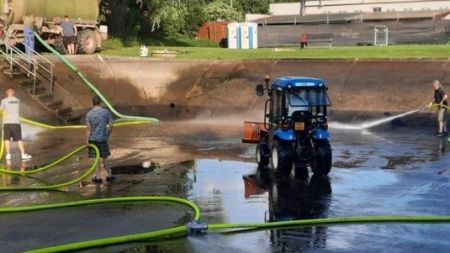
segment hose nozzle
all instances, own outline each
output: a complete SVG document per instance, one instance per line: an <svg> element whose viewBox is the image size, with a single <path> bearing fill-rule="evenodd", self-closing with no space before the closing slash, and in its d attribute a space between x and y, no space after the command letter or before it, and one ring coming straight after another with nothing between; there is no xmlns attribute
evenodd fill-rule
<svg viewBox="0 0 450 253"><path fill-rule="evenodd" d="M186 224L186 225L189 235L198 235L205 234L208 229L208 225L209 224L200 222L194 221L192 221Z"/></svg>

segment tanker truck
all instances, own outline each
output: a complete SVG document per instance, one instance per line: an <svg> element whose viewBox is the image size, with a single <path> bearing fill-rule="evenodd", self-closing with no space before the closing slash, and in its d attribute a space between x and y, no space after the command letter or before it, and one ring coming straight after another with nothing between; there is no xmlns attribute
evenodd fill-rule
<svg viewBox="0 0 450 253"><path fill-rule="evenodd" d="M107 39L107 27L99 27L97 22L99 15L99 5L101 0L0 0L0 44L8 43L12 45L23 42L24 38L23 32L24 28L24 20L31 21L34 25L37 32L60 52L64 54L65 50L61 33L62 29L60 25L63 21L65 15L70 16L78 32L76 48L78 53L87 54L91 54L100 49L103 40Z"/></svg>

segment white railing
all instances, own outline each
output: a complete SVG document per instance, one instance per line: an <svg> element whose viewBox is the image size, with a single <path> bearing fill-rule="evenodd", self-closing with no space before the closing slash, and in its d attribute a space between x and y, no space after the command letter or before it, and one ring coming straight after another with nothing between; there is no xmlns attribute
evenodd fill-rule
<svg viewBox="0 0 450 253"><path fill-rule="evenodd" d="M14 72L17 67L22 71L33 81L32 94L36 96L36 88L37 80L46 81L50 83L49 92L51 96L53 94L54 86L54 69L55 65L49 60L31 48L26 48L32 53L28 55L15 46L12 46L5 43L5 47L4 50L0 48L0 53L5 59L9 65L9 74L12 80L14 76ZM22 43L24 47L28 47L27 46Z"/></svg>

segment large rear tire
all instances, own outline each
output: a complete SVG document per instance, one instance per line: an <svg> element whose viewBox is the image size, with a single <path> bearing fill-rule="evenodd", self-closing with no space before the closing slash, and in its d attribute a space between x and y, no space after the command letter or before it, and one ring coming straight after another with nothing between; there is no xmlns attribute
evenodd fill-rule
<svg viewBox="0 0 450 253"><path fill-rule="evenodd" d="M313 173L318 176L323 175L328 175L331 170L332 164L332 153L331 146L328 140L321 140L315 144L313 160L311 162L311 168Z"/></svg>
<svg viewBox="0 0 450 253"><path fill-rule="evenodd" d="M256 148L256 161L259 167L267 167L269 163L270 157L270 150L268 144L265 142L259 142Z"/></svg>
<svg viewBox="0 0 450 253"><path fill-rule="evenodd" d="M81 31L80 31L77 38L77 43L78 53L83 54L92 54L96 52L97 46L97 40L96 36L95 31L89 29L85 29Z"/></svg>
<svg viewBox="0 0 450 253"><path fill-rule="evenodd" d="M271 163L272 167L276 175L281 176L290 176L292 167L292 162L290 148L288 145L284 145L278 141L274 141L273 148L272 146Z"/></svg>
<svg viewBox="0 0 450 253"><path fill-rule="evenodd" d="M64 42L62 36L58 36L57 38L56 36L53 46L56 50L57 51L61 54L67 54L66 48L64 44Z"/></svg>

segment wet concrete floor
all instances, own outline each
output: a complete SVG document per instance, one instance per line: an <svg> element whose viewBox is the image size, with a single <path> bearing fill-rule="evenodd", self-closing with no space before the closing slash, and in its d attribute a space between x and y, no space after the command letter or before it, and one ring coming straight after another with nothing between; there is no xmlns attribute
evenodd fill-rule
<svg viewBox="0 0 450 253"><path fill-rule="evenodd" d="M240 143L240 136L231 134L225 136L209 135L198 138L186 135L181 138L163 138L166 144L162 147L159 139L153 138L150 129L134 128L138 134L131 136L128 131L116 134L141 140L140 144L132 146L116 136L113 153L120 157L115 163L114 173L118 175L118 182L96 186L87 183L59 192L46 192L4 193L0 195L0 205L7 206L65 201L96 197L148 195L171 195L189 198L201 207L204 221L210 223L241 223L310 218L371 215L450 215L450 204L447 197L450 192L450 147L445 138L433 137L431 129L413 129L405 127L396 127L369 132L332 130L332 143L334 154L333 170L327 178L312 178L307 182L295 179L275 179L264 169L258 169L253 160L253 146ZM450 251L450 225L412 224L385 224L381 225L349 225L250 232L238 234L224 234L212 233L202 236L185 238L156 243L124 245L91 250L87 252L446 252ZM63 243L152 230L184 223L192 217L192 213L184 207L175 205L138 203L125 205L108 205L16 214L0 215L2 252L15 252ZM83 154L51 172L36 177L43 182L63 180L74 174L64 175L81 164L89 165ZM66 152L83 141L75 133L57 136L61 141L57 154ZM20 181L5 178L2 185L22 185L37 179ZM45 144L39 140L51 138L42 133L30 147L37 149ZM37 159L34 163L39 163L51 156L50 154Z"/></svg>

